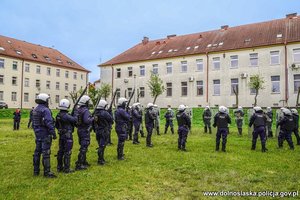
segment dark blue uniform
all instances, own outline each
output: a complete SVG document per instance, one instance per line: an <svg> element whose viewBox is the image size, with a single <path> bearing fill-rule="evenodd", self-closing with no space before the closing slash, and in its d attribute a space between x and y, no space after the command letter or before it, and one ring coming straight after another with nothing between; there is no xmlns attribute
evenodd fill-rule
<svg viewBox="0 0 300 200"><path fill-rule="evenodd" d="M75 123L76 125L77 118L71 115L66 111L62 110L57 114L55 122L56 120L55 126L58 130L59 136L59 149L57 155L57 171L63 171L66 173L73 172L70 168L70 161L72 152L73 142L73 134Z"/></svg>
<svg viewBox="0 0 300 200"><path fill-rule="evenodd" d="M293 130L295 129L295 123L292 115L284 115L284 117L278 121L277 126L277 127L280 126L280 130L278 138L278 145L280 149L281 147L282 149L284 140L287 140L288 143L291 150L292 149L293 151L294 147L291 135Z"/></svg>
<svg viewBox="0 0 300 200"><path fill-rule="evenodd" d="M96 109L95 114L93 127L96 134L96 139L98 143L98 164L102 165L105 164L104 155L105 148L109 140L110 130L111 125L113 122L113 118L109 112L103 108L101 109Z"/></svg>
<svg viewBox="0 0 300 200"><path fill-rule="evenodd" d="M222 151L226 152L226 147L228 131L228 124L231 124L231 120L230 116L226 113L222 113L220 112L216 114L214 118L214 122L213 126L216 127L217 127L216 142L216 150L217 152L219 150L220 140L222 136Z"/></svg>
<svg viewBox="0 0 300 200"><path fill-rule="evenodd" d="M184 111L179 111L176 115L177 120L178 124L178 149L181 150L186 151L186 142L189 130L191 129L191 121L189 116Z"/></svg>
<svg viewBox="0 0 300 200"><path fill-rule="evenodd" d="M156 118L156 116L154 112L153 113L153 109L152 107L147 109L146 108L145 117L145 124L147 132L146 142L146 146L151 147L153 146L151 140L153 130L154 126L154 121Z"/></svg>
<svg viewBox="0 0 300 200"><path fill-rule="evenodd" d="M78 157L78 159L76 163L76 168L77 170L84 169L89 166L89 164L86 159L86 154L88 150L88 146L90 145L90 133L89 129L93 122L93 118L86 105L83 105L79 107L77 111L77 130L79 141L80 147Z"/></svg>
<svg viewBox="0 0 300 200"><path fill-rule="evenodd" d="M172 134L174 134L174 130L173 119L174 115L173 117L173 112L171 111L167 111L164 116L166 120L165 128L165 132L164 132L166 135L168 128L169 126L171 129Z"/></svg>
<svg viewBox="0 0 300 200"><path fill-rule="evenodd" d="M141 113L140 113L138 108L137 107L133 109L132 110L132 117L134 129L133 144L137 144L140 143L138 139L138 135L140 130L140 128L142 121L142 117Z"/></svg>
<svg viewBox="0 0 300 200"><path fill-rule="evenodd" d="M268 137L273 137L272 127L273 117L273 112L271 111L267 111L269 112L266 112L267 117L266 128L267 126Z"/></svg>
<svg viewBox="0 0 300 200"><path fill-rule="evenodd" d="M212 133L211 130L211 118L212 114L210 110L211 109L208 109L204 110L204 111L202 115L203 120L204 124L204 133L207 133L207 129L209 129L209 133L211 134Z"/></svg>
<svg viewBox="0 0 300 200"><path fill-rule="evenodd" d="M252 148L250 149L255 150L256 148L256 144L258 136L260 136L261 143L262 147L262 152L264 152L267 150L266 147L266 128L265 130L267 119L262 110L253 114L250 119L249 126L250 128L253 124L254 128L252 140Z"/></svg>
<svg viewBox="0 0 300 200"><path fill-rule="evenodd" d="M40 169L40 160L41 154L43 158L42 163L43 161L44 171L44 176L49 176L47 175L52 174L50 171L50 158L52 139L56 139L56 137L53 118L52 117L51 112L48 107L44 104L40 104L34 109L33 114L33 127L35 135L35 141L36 145L33 157L34 174L38 176Z"/></svg>
<svg viewBox="0 0 300 200"><path fill-rule="evenodd" d="M128 123L130 119L130 115L125 111L125 106L118 106L115 112L115 128L118 138L117 156L119 160L123 160L124 159L124 155L123 151L125 143L126 138L127 140L128 128Z"/></svg>
<svg viewBox="0 0 300 200"><path fill-rule="evenodd" d="M14 121L14 125L13 130L19 130L21 117L21 113L19 109L13 113L14 117L13 116Z"/></svg>
<svg viewBox="0 0 300 200"><path fill-rule="evenodd" d="M293 118L295 126L293 131L296 137L297 143L297 145L300 145L300 140L299 133L298 128L299 130L299 116L298 114L294 114L293 112Z"/></svg>

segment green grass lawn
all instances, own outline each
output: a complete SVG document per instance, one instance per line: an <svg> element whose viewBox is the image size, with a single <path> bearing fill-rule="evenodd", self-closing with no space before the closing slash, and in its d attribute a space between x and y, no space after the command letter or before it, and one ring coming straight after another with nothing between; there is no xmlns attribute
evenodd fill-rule
<svg viewBox="0 0 300 200"><path fill-rule="evenodd" d="M256 151L250 151L251 141L244 130L244 137L237 136L236 128L232 127L228 138L227 153L215 152L215 135L203 134L203 128L194 126L192 134L188 138L187 148L188 152L177 152L177 134L173 135L169 134L160 136L153 135L154 148L145 148L145 138L140 138L141 145L134 145L130 142L126 142L125 147L126 160L120 162L116 158L116 146L117 140L115 132L112 133L114 145L107 147L105 157L107 162L106 166L97 166L97 158L95 134L91 134L92 139L88 154L88 160L92 165L87 171L78 171L72 174L58 174L58 179L46 179L41 175L37 177L33 177L32 155L34 150L34 135L32 129L27 129L27 119L22 119L21 130L12 132L12 119L0 119L0 179L0 199L138 199L205 199L202 191L297 191L300 187L300 172L299 168L300 158L300 147L296 146L295 151L290 151L286 142L284 144L284 149L278 151L276 139L269 139L267 145L269 152L261 153L260 141ZM51 157L52 169L56 173L56 161L55 156L58 148L57 140L53 144ZM74 145L72 157L72 168L77 158L78 148L77 134L74 134Z"/></svg>

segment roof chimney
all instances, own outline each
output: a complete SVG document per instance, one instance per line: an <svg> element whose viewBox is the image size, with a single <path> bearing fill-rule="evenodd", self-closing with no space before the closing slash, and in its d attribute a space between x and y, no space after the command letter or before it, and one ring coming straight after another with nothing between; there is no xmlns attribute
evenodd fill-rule
<svg viewBox="0 0 300 200"><path fill-rule="evenodd" d="M286 14L286 18L293 19L291 18L297 17L297 13L289 13L291 14Z"/></svg>
<svg viewBox="0 0 300 200"><path fill-rule="evenodd" d="M171 34L173 35L168 35L167 38L169 39L173 37L176 37L176 34Z"/></svg>
<svg viewBox="0 0 300 200"><path fill-rule="evenodd" d="M226 30L230 27L228 25L224 25L222 26L221 27L222 30Z"/></svg>
<svg viewBox="0 0 300 200"><path fill-rule="evenodd" d="M149 42L149 38L144 36L143 40L142 41L143 45L145 45Z"/></svg>

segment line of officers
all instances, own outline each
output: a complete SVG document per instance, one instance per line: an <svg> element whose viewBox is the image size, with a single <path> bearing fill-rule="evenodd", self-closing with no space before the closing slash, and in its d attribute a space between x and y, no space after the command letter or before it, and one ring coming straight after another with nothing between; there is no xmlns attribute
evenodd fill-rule
<svg viewBox="0 0 300 200"><path fill-rule="evenodd" d="M84 94L80 99L74 113L69 113L70 102L66 99L62 99L59 104L59 112L54 121L51 111L48 106L49 99L49 95L44 93L40 93L35 100L37 104L32 113L32 125L35 135L35 150L33 156L33 161L34 175L37 176L40 174L40 161L41 157L44 170L44 177L51 178L57 177L50 169L51 142L57 138L55 129L57 129L59 136L59 149L57 153L57 172L71 173L75 171L70 168L70 164L73 145L73 137L74 127L77 127L78 138L80 147L76 164L75 170L86 170L90 165L87 161L86 155L90 144L90 131L94 130L98 144L98 165L105 165L104 153L106 146L111 143L110 137L112 126L115 122L115 129L118 137L117 156L117 160L124 160L124 148L125 142L128 138L132 137L131 133L134 127L133 144L139 144L139 131L144 138L142 127L143 116L145 119L145 126L147 131L146 142L146 147L153 147L152 140L152 133L154 128L157 128L157 134L159 134L158 120L159 112L152 103L148 103L146 107L144 117L143 115L141 103L135 103L129 108L127 99L122 97L118 99L118 104L113 117L112 110L107 108L108 103L104 100L100 100L93 114L88 110L90 97ZM191 122L190 117L185 111L187 106L180 105L176 114L176 118L178 123L178 150L186 151L185 147L188 133L191 128ZM173 122L174 113L170 107L164 116L167 121L165 132L166 133L169 125L174 135Z"/></svg>
<svg viewBox="0 0 300 200"><path fill-rule="evenodd" d="M260 137L262 149L262 152L266 152L268 150L266 147L266 142L268 137L273 137L272 127L273 117L273 113L271 107L267 107L266 113L263 111L261 107L257 106L253 108L254 113L250 113L249 130L252 134L252 145L251 150L255 150L258 137ZM294 145L292 139L292 133L294 133L296 137L297 141L297 145L300 145L300 139L298 130L299 128L299 117L297 109L290 109L282 107L277 114L276 119L276 132L278 132L278 148L283 148L283 142L286 140L291 150L294 150ZM228 136L229 130L228 125L231 124L231 119L229 115L229 110L224 106L220 106L219 111L214 117L214 121L213 126L217 127L216 142L216 151L219 151L220 141L222 137L222 151L226 152L227 134ZM204 133L211 132L211 123L212 113L210 107L206 105L203 115L204 129ZM244 114L243 109L240 105L234 112L235 119L239 135L242 135L243 120Z"/></svg>

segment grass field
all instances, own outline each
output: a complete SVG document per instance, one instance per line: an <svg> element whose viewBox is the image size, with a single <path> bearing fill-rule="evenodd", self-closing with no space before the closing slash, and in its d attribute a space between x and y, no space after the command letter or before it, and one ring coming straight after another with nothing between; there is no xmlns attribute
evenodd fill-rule
<svg viewBox="0 0 300 200"><path fill-rule="evenodd" d="M269 151L261 154L259 141L257 151L250 151L251 140L245 133L243 137L238 136L233 126L228 138L227 153L215 152L215 135L202 134L203 129L196 124L188 138L187 148L188 152L177 152L177 134L173 135L169 134L160 136L153 135L154 148L145 148L145 138L140 138L141 145L134 145L130 142L126 142L125 147L126 160L120 162L116 158L116 133L112 133L114 145L107 147L105 157L107 162L106 166L97 166L97 159L95 133L91 135L92 139L88 154L88 160L92 165L87 171L78 171L72 174L58 174L58 179L45 179L42 175L33 178L32 156L34 148L34 135L32 129L27 129L27 119L22 119L21 130L12 132L12 119L0 119L0 176L1 180L0 187L0 199L203 199L208 198L203 195L203 191L298 191L300 187L300 172L299 168L300 158L300 147L296 146L295 151L290 151L284 142L284 149L278 151L276 139L269 139L267 145ZM54 156L58 150L57 140L53 144L51 157L52 169L56 173L56 160ZM76 160L79 147L76 134L75 139L72 157L72 168ZM210 199L224 199L221 196Z"/></svg>

